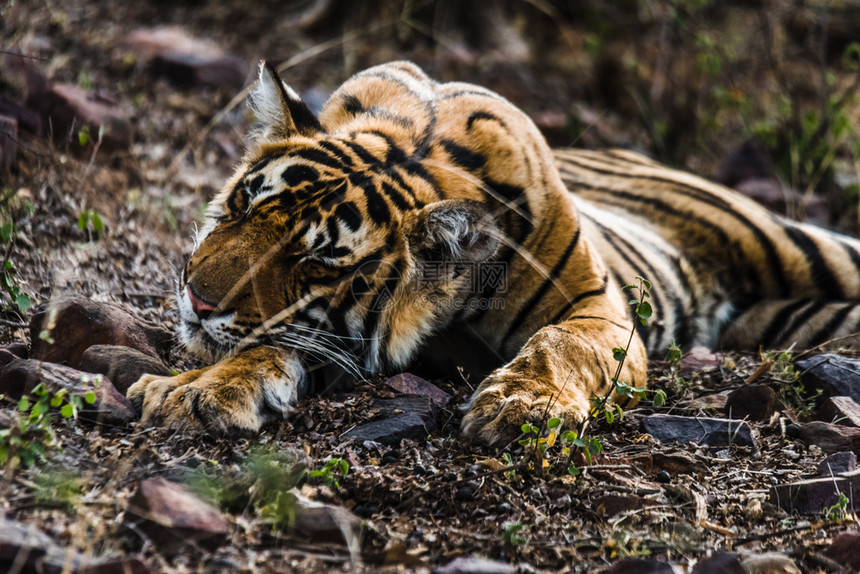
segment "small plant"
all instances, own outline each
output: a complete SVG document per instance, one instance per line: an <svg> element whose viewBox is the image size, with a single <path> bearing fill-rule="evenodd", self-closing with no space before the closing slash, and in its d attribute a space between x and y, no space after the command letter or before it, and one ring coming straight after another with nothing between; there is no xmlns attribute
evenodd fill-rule
<svg viewBox="0 0 860 574"><path fill-rule="evenodd" d="M528 542L528 538L524 535L524 531L528 529L527 525L517 521L513 521L509 522L504 522L501 534L501 538L503 542L516 545L523 545Z"/></svg>
<svg viewBox="0 0 860 574"><path fill-rule="evenodd" d="M30 297L22 290L18 280L16 267L11 258L13 248L18 232L16 220L22 214L32 215L34 210L31 202L20 202L16 193L12 189L6 188L0 196L0 246L3 250L2 268L0 268L0 286L10 299L10 303L4 303L2 307L9 308L13 306L20 312L26 312L31 306Z"/></svg>
<svg viewBox="0 0 860 574"><path fill-rule="evenodd" d="M17 424L13 424L9 428L0 430L0 464L13 470L21 466L30 467L38 461L45 462L49 449L56 448L57 439L52 427L52 408L58 409L63 418L76 418L84 403L93 404L97 398L93 391L88 391L82 400L80 396L70 394L66 388L54 393L49 392L41 382L32 391L32 396L23 396L18 403Z"/></svg>
<svg viewBox="0 0 860 574"><path fill-rule="evenodd" d="M92 240L93 231L98 238L104 232L104 224L100 215L95 211L91 209L87 209L82 211L78 219L78 226L80 230L85 232L88 234L89 240Z"/></svg>
<svg viewBox="0 0 860 574"><path fill-rule="evenodd" d="M770 371L772 378L779 383L778 393L783 403L792 408L798 416L808 417L814 414L818 402L823 392L821 388L816 389L813 393L808 392L793 363L794 359L789 352L780 352L774 358L773 353L765 353L761 360L773 362Z"/></svg>
<svg viewBox="0 0 860 574"><path fill-rule="evenodd" d="M847 496L844 493L840 492L838 501L831 506L825 509L824 513L827 520L843 520L847 515L847 507L849 500Z"/></svg>
<svg viewBox="0 0 860 574"><path fill-rule="evenodd" d="M340 489L339 479L342 479L346 477L349 471L349 464L344 460L340 458L332 458L323 465L322 469L311 471L309 477L319 479L322 483L331 488Z"/></svg>
<svg viewBox="0 0 860 574"><path fill-rule="evenodd" d="M63 468L51 466L41 470L33 476L33 498L37 503L52 506L57 506L69 510L75 507L83 493L86 486L86 479L74 472Z"/></svg>

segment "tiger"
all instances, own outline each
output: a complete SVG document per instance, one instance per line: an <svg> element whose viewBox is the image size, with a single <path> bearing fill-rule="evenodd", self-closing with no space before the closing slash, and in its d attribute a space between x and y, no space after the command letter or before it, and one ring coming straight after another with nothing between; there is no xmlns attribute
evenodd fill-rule
<svg viewBox="0 0 860 574"><path fill-rule="evenodd" d="M352 76L334 92L316 116L270 64L263 63L249 102L258 121L239 167L210 203L177 286L178 334L185 347L210 365L169 377L144 375L127 392L144 425L187 428L231 436L255 435L268 424L285 419L320 376L364 379L405 369L440 347L465 362L478 356L490 366L462 408L461 433L477 443L499 446L516 439L523 424L557 416L571 425L588 417L592 397L611 392L613 378L637 387L646 387L648 362L674 342L682 348L743 349L814 345L856 332L860 321L860 241L778 216L733 190L626 150L552 149L526 114L496 92L468 83L434 81L413 63L401 61L375 66ZM653 315L647 325L638 324L622 286L638 275L650 279ZM627 349L620 372L612 350Z"/></svg>

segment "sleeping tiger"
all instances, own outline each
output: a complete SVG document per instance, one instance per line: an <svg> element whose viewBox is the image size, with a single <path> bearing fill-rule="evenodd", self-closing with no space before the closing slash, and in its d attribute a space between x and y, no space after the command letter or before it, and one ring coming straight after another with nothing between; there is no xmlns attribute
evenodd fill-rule
<svg viewBox="0 0 860 574"><path fill-rule="evenodd" d="M410 62L395 62L367 69L348 80L332 95L317 118L270 66L263 64L251 102L259 122L240 167L209 206L190 257L178 281L179 335L188 349L217 363L172 377L143 376L127 393L147 424L191 426L227 434L248 434L287 416L315 376L335 369L359 378L405 368L429 349L442 348L465 361L480 357L493 367L464 407L463 434L494 446L518 436L521 423L558 415L571 422L587 416L590 396L607 391L616 367L612 349L625 346L634 323L622 285L639 274L653 281L654 319L633 336L620 380L645 386L648 355L663 352L673 340L685 348L697 345L728 349L812 345L857 331L860 317L860 241L781 218L731 190L627 151L551 150L528 116L496 93L467 83L436 83Z"/></svg>

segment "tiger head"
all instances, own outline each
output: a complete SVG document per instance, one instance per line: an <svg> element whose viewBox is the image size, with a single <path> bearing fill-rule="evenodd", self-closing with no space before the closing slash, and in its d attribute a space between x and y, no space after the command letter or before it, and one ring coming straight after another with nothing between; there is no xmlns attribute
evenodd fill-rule
<svg viewBox="0 0 860 574"><path fill-rule="evenodd" d="M403 111L356 105L356 79L333 94L318 119L268 64L262 64L251 104L261 126L253 133L242 164L211 203L177 287L181 340L194 353L213 360L252 345L273 345L294 349L308 362L332 362L356 374L407 363L424 337L451 320L454 310L444 302L463 293L468 279L447 262L479 262L491 258L499 247L498 231L486 209L463 182L450 189L451 177L435 175L422 162L428 155L427 126L403 116ZM427 80L417 68L398 63L394 72L411 76L413 83ZM415 89L386 95L386 99L398 103Z"/></svg>

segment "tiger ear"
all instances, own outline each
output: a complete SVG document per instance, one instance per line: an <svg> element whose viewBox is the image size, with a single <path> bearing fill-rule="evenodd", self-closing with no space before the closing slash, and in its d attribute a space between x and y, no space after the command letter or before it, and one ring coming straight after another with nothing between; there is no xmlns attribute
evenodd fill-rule
<svg viewBox="0 0 860 574"><path fill-rule="evenodd" d="M500 242L500 230L493 220L485 205L472 200L453 199L433 203L426 206L418 212L407 234L407 239L412 255L421 261L441 262L445 261L480 262L490 259L497 252Z"/></svg>
<svg viewBox="0 0 860 574"><path fill-rule="evenodd" d="M260 63L259 80L251 96L250 105L256 116L260 125L254 136L255 141L271 141L284 139L296 134L309 135L322 131L322 126L309 108L301 99L299 95L282 81L274 67L266 61Z"/></svg>

